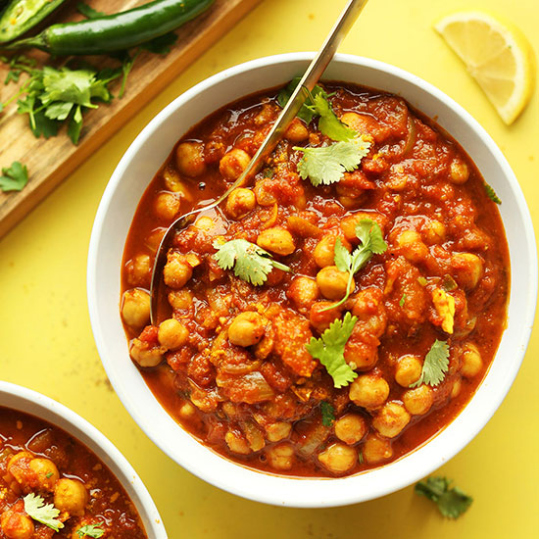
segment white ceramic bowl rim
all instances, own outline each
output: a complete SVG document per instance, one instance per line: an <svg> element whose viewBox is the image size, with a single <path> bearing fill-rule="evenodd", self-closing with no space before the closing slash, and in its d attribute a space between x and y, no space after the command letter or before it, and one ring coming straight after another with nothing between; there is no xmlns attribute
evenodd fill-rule
<svg viewBox="0 0 539 539"><path fill-rule="evenodd" d="M120 482L135 505L144 525L149 539L167 539L167 535L159 513L143 482L123 455L104 435L87 421L67 407L48 397L32 390L8 382L0 381L0 406L12 409L32 415L62 429L82 443L97 455L107 466Z"/></svg>
<svg viewBox="0 0 539 539"><path fill-rule="evenodd" d="M509 241L512 264L512 282L508 329L504 333L496 359L472 400L453 422L429 442L404 458L366 473L339 479L297 479L260 473L237 465L219 456L197 442L178 426L159 405L128 358L124 337L119 320L119 277L118 248L122 251L125 238L111 240L110 230L126 232L125 216L120 216L124 201L133 210L128 217L130 224L136 203L131 199L141 195L138 177L145 175L148 184L176 142L185 131L212 111L241 96L236 95L221 103L238 82L250 81L241 91L246 94L284 83L305 68L315 53L293 53L259 59L231 68L200 83L177 98L157 115L141 132L122 158L107 187L97 213L90 243L88 267L88 298L91 322L97 346L111 382L128 411L150 438L174 460L199 477L218 487L246 498L272 504L300 507L329 507L359 502L382 496L410 485L440 467L467 445L486 424L503 400L513 382L522 361L532 328L537 296L537 257L532 222L520 186L504 156L483 128L459 105L439 90L421 79L396 67L374 60L338 53L326 72L327 80L350 80L345 73L359 72L365 77L364 85L400 94L418 109L437 120L468 152L480 170L492 171L487 179L503 200L501 210ZM218 101L214 108L198 116L175 135L171 126L202 102L206 94ZM158 142L167 139L166 148L160 150ZM384 82L391 82L391 88L385 88ZM133 179L130 189L125 186Z"/></svg>

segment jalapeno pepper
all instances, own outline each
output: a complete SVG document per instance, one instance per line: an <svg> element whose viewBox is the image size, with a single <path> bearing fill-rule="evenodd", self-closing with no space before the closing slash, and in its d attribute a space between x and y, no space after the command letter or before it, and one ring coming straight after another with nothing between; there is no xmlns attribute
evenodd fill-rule
<svg viewBox="0 0 539 539"><path fill-rule="evenodd" d="M6 49L37 48L55 55L94 55L128 49L149 41L174 30L197 16L210 7L214 0L157 0L141 6L121 13L78 22L52 25L37 36L21 40L4 47Z"/></svg>
<svg viewBox="0 0 539 539"><path fill-rule="evenodd" d="M12 41L34 27L67 0L16 0L9 2L4 2L0 0L0 12L2 12L0 19L0 43ZM3 4L8 4L5 8Z"/></svg>

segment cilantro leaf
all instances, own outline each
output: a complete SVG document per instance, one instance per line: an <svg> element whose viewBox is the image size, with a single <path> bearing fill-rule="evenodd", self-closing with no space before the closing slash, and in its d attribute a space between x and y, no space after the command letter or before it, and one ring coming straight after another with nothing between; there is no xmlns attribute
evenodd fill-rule
<svg viewBox="0 0 539 539"><path fill-rule="evenodd" d="M9 168L2 168L2 176L0 176L0 189L5 192L12 191L21 191L29 181L27 166L23 166L19 161L14 161Z"/></svg>
<svg viewBox="0 0 539 539"><path fill-rule="evenodd" d="M84 2L78 2L76 8L78 12L88 19L94 19L102 17L106 15L105 13L100 11L96 10Z"/></svg>
<svg viewBox="0 0 539 539"><path fill-rule="evenodd" d="M424 496L436 503L439 510L442 515L447 518L456 519L466 511L472 505L473 499L457 487L449 488L451 481L444 477L430 477L425 481L421 481L415 485L415 492L419 495Z"/></svg>
<svg viewBox="0 0 539 539"><path fill-rule="evenodd" d="M57 532L65 526L58 518L60 511L51 504L45 504L44 500L41 496L30 493L23 498L24 502L24 510L31 518L47 526Z"/></svg>
<svg viewBox="0 0 539 539"><path fill-rule="evenodd" d="M408 296L404 293L401 298L399 302L399 306L402 308L403 308L407 297Z"/></svg>
<svg viewBox="0 0 539 539"><path fill-rule="evenodd" d="M289 267L276 261L271 258L271 254L258 246L244 239L236 239L223 243L217 240L213 242L213 246L219 251L214 256L221 268L227 270L234 268L234 272L236 276L256 286L264 284L268 275L274 267L287 272L291 271Z"/></svg>
<svg viewBox="0 0 539 539"><path fill-rule="evenodd" d="M349 275L346 294L339 302L331 305L321 310L321 312L338 307L346 301L352 291L352 282L354 274L364 267L373 254L383 254L387 249L387 245L383 238L382 232L378 224L369 219L362 219L356 227L356 236L360 239L361 243L351 254L343 247L341 240L337 237L334 250L334 262L338 269L343 272L348 272Z"/></svg>
<svg viewBox="0 0 539 539"><path fill-rule="evenodd" d="M503 202L501 200L498 196L492 187L488 183L484 182L484 186L487 196L494 202L499 205Z"/></svg>
<svg viewBox="0 0 539 539"><path fill-rule="evenodd" d="M83 537L90 537L95 539L99 539L103 536L105 532L103 528L97 525L85 525L80 528L76 530L77 535L82 538Z"/></svg>
<svg viewBox="0 0 539 539"><path fill-rule="evenodd" d="M357 133L353 130L341 122L334 113L332 108L325 95L319 93L313 97L313 110L320 116L318 124L318 128L323 134L336 141L347 141L357 137Z"/></svg>
<svg viewBox="0 0 539 539"><path fill-rule="evenodd" d="M332 405L326 401L322 401L320 405L322 416L322 424L327 427L331 427L335 420L334 409Z"/></svg>
<svg viewBox="0 0 539 539"><path fill-rule="evenodd" d="M426 356L423 365L421 375L418 381L408 386L411 388L419 387L422 383L432 386L437 386L442 382L449 367L449 344L445 341L434 340L435 341Z"/></svg>
<svg viewBox="0 0 539 539"><path fill-rule="evenodd" d="M347 312L342 320L335 320L319 339L312 337L310 343L305 347L311 356L319 360L333 379L334 387L339 388L346 386L355 379L358 375L346 362L344 358L344 349L358 319Z"/></svg>
<svg viewBox="0 0 539 539"><path fill-rule="evenodd" d="M302 179L309 179L314 186L327 185L338 182L342 179L345 172L349 172L357 168L362 160L368 153L371 143L359 137L350 141L334 143L328 146L307 148L299 147L293 147L304 154L298 165L298 171Z"/></svg>
<svg viewBox="0 0 539 539"><path fill-rule="evenodd" d="M313 108L314 106L313 100L315 96L319 94L329 98L328 94L319 86L316 85L303 105L297 115L297 117L304 121L308 125L316 115L316 113ZM294 92L302 77L295 77L287 86L280 91L277 98L280 106L284 108L286 104Z"/></svg>

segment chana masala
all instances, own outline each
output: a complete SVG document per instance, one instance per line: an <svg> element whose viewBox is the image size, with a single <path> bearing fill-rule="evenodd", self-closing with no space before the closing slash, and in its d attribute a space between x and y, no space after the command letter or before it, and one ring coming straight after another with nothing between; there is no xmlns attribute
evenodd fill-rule
<svg viewBox="0 0 539 539"><path fill-rule="evenodd" d="M43 420L16 410L0 407L0 539L78 539L91 537L107 539L147 539L146 533L136 509L118 480L101 460L84 445L61 429Z"/></svg>
<svg viewBox="0 0 539 539"><path fill-rule="evenodd" d="M151 269L162 234L176 217L215 199L240 175L277 118L290 90L270 91L248 97L220 109L191 129L179 142L142 197L127 239L124 256L121 313L129 340L130 355L159 401L185 429L207 446L238 463L267 472L296 476L333 477L353 474L391 462L412 451L444 428L469 401L492 361L504 331L509 287L509 253L495 195L462 148L436 125L397 96L349 84L327 83L318 87L256 176L248 184L234 190L220 208L200 214L193 224L175 234L168 251L159 296L159 325L149 324Z"/></svg>

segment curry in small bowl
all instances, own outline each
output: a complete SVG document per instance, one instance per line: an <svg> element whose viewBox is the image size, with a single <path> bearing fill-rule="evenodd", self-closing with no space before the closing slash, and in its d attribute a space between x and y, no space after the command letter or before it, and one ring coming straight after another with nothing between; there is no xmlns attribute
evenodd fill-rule
<svg viewBox="0 0 539 539"><path fill-rule="evenodd" d="M509 288L509 251L495 194L465 151L443 129L396 95L347 83L327 82L318 87L252 182L232 192L222 207L201 214L192 225L178 232L169 247L159 299L159 324L149 324L149 282L156 251L165 229L181 214L215 199L239 176L263 140L290 93L290 87L260 92L232 103L207 116L183 136L147 188L134 215L124 251L120 308L131 356L151 390L173 418L203 444L233 461L268 473L306 477L343 477L384 465L411 453L446 427L470 401L493 360L505 328Z"/></svg>

